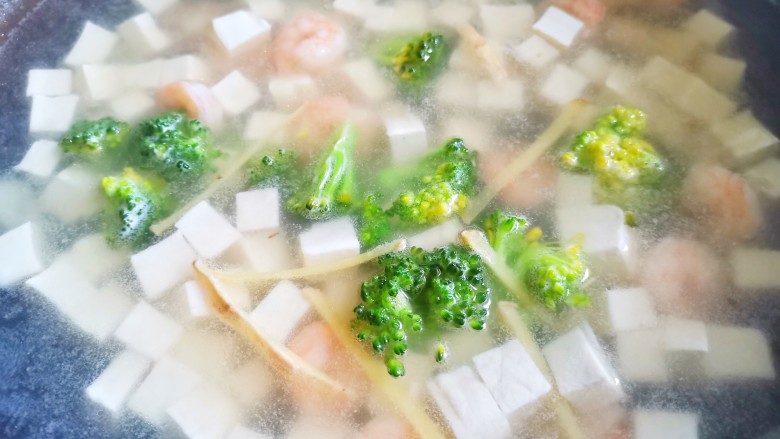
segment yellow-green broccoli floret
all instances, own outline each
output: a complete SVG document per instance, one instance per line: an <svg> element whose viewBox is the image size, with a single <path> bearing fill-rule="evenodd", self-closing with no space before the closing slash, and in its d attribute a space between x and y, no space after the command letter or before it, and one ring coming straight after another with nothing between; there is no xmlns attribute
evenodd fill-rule
<svg viewBox="0 0 780 439"><path fill-rule="evenodd" d="M441 70L446 63L449 52L445 37L440 34L434 34L429 31L416 36L397 36L377 42L370 51L374 52L375 56L379 62L389 67L402 85L412 89L416 89L429 83Z"/></svg>
<svg viewBox="0 0 780 439"><path fill-rule="evenodd" d="M131 130L128 124L108 117L97 120L83 120L75 123L61 139L59 144L63 151L91 159L102 158L118 150Z"/></svg>
<svg viewBox="0 0 780 439"><path fill-rule="evenodd" d="M147 245L153 236L149 229L152 224L166 213L166 202L161 192L151 181L144 178L131 168L126 168L121 175L104 177L101 181L102 190L106 198L106 203L104 211L105 231L106 240L113 247L127 247L135 249Z"/></svg>

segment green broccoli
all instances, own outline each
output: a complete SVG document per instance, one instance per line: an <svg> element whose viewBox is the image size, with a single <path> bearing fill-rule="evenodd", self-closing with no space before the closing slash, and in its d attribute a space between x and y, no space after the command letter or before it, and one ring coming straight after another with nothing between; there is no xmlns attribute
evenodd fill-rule
<svg viewBox="0 0 780 439"><path fill-rule="evenodd" d="M384 272L363 283L361 290L362 303L354 309L355 315L353 326L359 340L368 342L376 353L384 354L388 373L396 377L404 375L405 369L400 357L407 351L410 335L466 326L476 330L484 329L490 303L490 289L486 280L486 271L479 256L461 247L449 246L426 252L418 248L413 248L408 251L387 254L377 260ZM435 351L436 361L444 361L447 355L440 344Z"/></svg>
<svg viewBox="0 0 780 439"><path fill-rule="evenodd" d="M533 296L551 310L560 310L567 306L574 307L582 307L590 304L589 296L583 291L583 284L588 276L588 270L583 260L579 247L575 245L563 248L553 243L541 241L542 231L537 226L527 231L528 223L526 218L507 214L497 210L487 217L483 223L490 244L516 274L520 281Z"/></svg>
<svg viewBox="0 0 780 439"><path fill-rule="evenodd" d="M442 69L447 61L449 50L443 35L427 32L417 36L397 36L376 42L369 50L379 62L391 69L402 84L412 89L417 89L431 81Z"/></svg>
<svg viewBox="0 0 780 439"><path fill-rule="evenodd" d="M152 224L166 213L166 202L160 190L151 181L144 178L131 168L126 168L121 176L109 176L102 178L101 184L106 200L104 215L105 219L105 233L107 241L112 247L127 247L135 249L147 245L153 236L149 229Z"/></svg>
<svg viewBox="0 0 780 439"><path fill-rule="evenodd" d="M285 198L291 193L297 180L295 173L298 163L298 155L293 151L289 151L281 148L270 153L250 161L248 165L248 175L247 179L250 187L260 188L273 187L278 188Z"/></svg>
<svg viewBox="0 0 780 439"><path fill-rule="evenodd" d="M381 195L377 193L371 193L364 198L358 222L358 234L363 247L370 248L388 240L391 236L393 232L393 225L390 217L379 204Z"/></svg>
<svg viewBox="0 0 780 439"><path fill-rule="evenodd" d="M359 197L355 181L356 163L354 156L357 138L357 132L352 124L347 123L333 135L322 159L316 164L310 177L287 201L286 206L290 211L296 213L313 220L326 219L348 211Z"/></svg>
<svg viewBox="0 0 780 439"><path fill-rule="evenodd" d="M108 117L97 120L83 120L75 123L61 139L59 144L63 151L91 159L103 158L116 152L122 144L130 130L129 124Z"/></svg>

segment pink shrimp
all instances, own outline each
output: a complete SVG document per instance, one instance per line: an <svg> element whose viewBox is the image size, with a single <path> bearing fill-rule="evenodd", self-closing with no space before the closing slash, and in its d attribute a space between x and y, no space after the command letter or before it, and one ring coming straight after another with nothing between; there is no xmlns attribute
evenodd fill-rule
<svg viewBox="0 0 780 439"><path fill-rule="evenodd" d="M594 26L600 23L604 18L606 12L606 8L602 0L555 0L554 4L579 18L588 25Z"/></svg>
<svg viewBox="0 0 780 439"><path fill-rule="evenodd" d="M718 165L696 165L689 172L683 186L682 195L682 201L685 208L701 222L709 236L718 241L724 240L728 242L740 241L754 236L761 224L761 216L758 206L757 196L751 188L742 177Z"/></svg>
<svg viewBox="0 0 780 439"><path fill-rule="evenodd" d="M279 72L298 72L319 73L336 64L343 58L347 48L347 34L341 25L326 17L318 14L309 14L295 17L283 27L273 42L272 54L274 63Z"/></svg>
<svg viewBox="0 0 780 439"><path fill-rule="evenodd" d="M548 161L541 159L534 166L524 172L502 190L499 195L500 199L509 206L522 210L534 207L551 198L555 187L558 175L557 168ZM489 181L511 161L512 157L517 152L509 150L504 151L492 151L481 154L477 159L480 177L485 182Z"/></svg>
<svg viewBox="0 0 780 439"><path fill-rule="evenodd" d="M213 128L217 128L222 125L223 117L223 110L220 104L207 85L201 83L186 81L177 81L163 86L158 93L157 100L162 106L173 109L185 110L189 117L200 120L204 125Z"/></svg>

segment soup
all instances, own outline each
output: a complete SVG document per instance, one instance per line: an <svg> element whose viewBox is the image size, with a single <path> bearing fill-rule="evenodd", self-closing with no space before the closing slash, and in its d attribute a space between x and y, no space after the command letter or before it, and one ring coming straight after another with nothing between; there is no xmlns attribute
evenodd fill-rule
<svg viewBox="0 0 780 439"><path fill-rule="evenodd" d="M137 418L129 433L197 437L692 437L713 433L708 414L684 397L666 398L676 388L726 388L730 397L777 384L768 334L740 322L738 302L748 294L776 289L778 252L763 245L768 224L762 208L778 197L776 138L742 107L740 89L745 63L726 50L734 28L711 12L664 1L638 11L632 2L571 1L546 3L394 2L265 2L138 2L141 8L114 29L88 22L60 65L28 72L30 150L2 180L3 197L12 207L2 214L3 283L43 297L92 345L115 347L82 390L85 400L123 422Z"/></svg>

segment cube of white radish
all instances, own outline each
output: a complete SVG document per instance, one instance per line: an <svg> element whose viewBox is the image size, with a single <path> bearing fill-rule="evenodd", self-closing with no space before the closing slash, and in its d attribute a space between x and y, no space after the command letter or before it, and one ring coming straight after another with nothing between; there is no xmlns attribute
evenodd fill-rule
<svg viewBox="0 0 780 439"><path fill-rule="evenodd" d="M533 68L538 71L549 65L560 56L560 51L554 46L542 38L536 35L533 35L512 49L511 53L515 60L522 64Z"/></svg>
<svg viewBox="0 0 780 439"><path fill-rule="evenodd" d="M185 55L166 60L162 62L162 66L160 74L160 84L165 84L180 80L184 80L205 82L209 82L211 78L211 73L208 67L200 57L193 55Z"/></svg>
<svg viewBox="0 0 780 439"><path fill-rule="evenodd" d="M236 425L228 434L225 439L271 439L271 437L261 433L255 431L241 425Z"/></svg>
<svg viewBox="0 0 780 439"><path fill-rule="evenodd" d="M616 336L616 345L620 375L627 380L636 383L659 383L669 381L669 369L666 362L665 341L665 334L663 330L654 328L623 332L618 332Z"/></svg>
<svg viewBox="0 0 780 439"><path fill-rule="evenodd" d="M87 387L86 392L89 399L103 406L115 415L119 413L130 393L139 383L151 366L151 360L131 350L126 350L119 353L95 380Z"/></svg>
<svg viewBox="0 0 780 439"><path fill-rule="evenodd" d="M639 73L638 80L646 87L669 99L674 99L684 91L695 78L688 72L660 56L655 56L643 66Z"/></svg>
<svg viewBox="0 0 780 439"><path fill-rule="evenodd" d="M128 347L153 359L160 359L177 341L181 336L183 332L181 325L146 302L141 300L133 308L115 331L115 338L122 342Z"/></svg>
<svg viewBox="0 0 780 439"><path fill-rule="evenodd" d="M107 244L104 236L100 233L95 233L84 237L75 242L65 255L70 261L79 266L79 271L83 274L91 281L95 282L120 267L127 262L128 253L124 250L118 250L110 248Z"/></svg>
<svg viewBox="0 0 780 439"><path fill-rule="evenodd" d="M554 104L561 105L567 104L571 101L582 96L586 88L590 84L588 78L581 73L567 66L561 64L557 64L546 79L540 89L540 94L546 99Z"/></svg>
<svg viewBox="0 0 780 439"><path fill-rule="evenodd" d="M533 24L533 30L555 43L565 47L571 46L580 30L584 27L584 23L574 16L554 6L550 6L545 12L540 19Z"/></svg>
<svg viewBox="0 0 780 439"><path fill-rule="evenodd" d="M160 297L170 289L194 276L192 265L196 257L195 252L185 240L181 232L177 232L159 242L132 256L131 261L133 268L146 296L149 300L154 300Z"/></svg>
<svg viewBox="0 0 780 439"><path fill-rule="evenodd" d="M437 225L410 237L407 239L408 245L421 248L428 251L432 250L436 248L460 242L460 233L464 230L464 226L459 219L451 219L441 224Z"/></svg>
<svg viewBox="0 0 780 439"><path fill-rule="evenodd" d="M425 127L421 119L409 112L397 113L389 115L384 118L386 133L388 137L390 145L393 164L397 165L404 164L411 162L428 152L427 136Z"/></svg>
<svg viewBox="0 0 780 439"><path fill-rule="evenodd" d="M535 17L533 6L529 4L506 5L490 4L479 4L479 16L483 31L488 39L505 40L521 39L528 34Z"/></svg>
<svg viewBox="0 0 780 439"><path fill-rule="evenodd" d="M375 5L374 0L333 0L333 7L336 11L355 18L362 18L366 16Z"/></svg>
<svg viewBox="0 0 780 439"><path fill-rule="evenodd" d="M721 143L732 165L740 166L752 163L759 160L769 154L778 145L778 138L764 127L749 111L744 111L724 121L718 122L711 127L711 132Z"/></svg>
<svg viewBox="0 0 780 439"><path fill-rule="evenodd" d="M233 367L233 362L238 353L238 347L235 338L230 333L210 331L206 329L189 328L169 351L168 355L195 371L201 375L221 380L229 374Z"/></svg>
<svg viewBox="0 0 780 439"><path fill-rule="evenodd" d="M303 296L302 290L292 282L285 280L280 282L269 291L250 314L251 321L257 327L261 329L276 341L284 343L294 330L310 310L310 304Z"/></svg>
<svg viewBox="0 0 780 439"><path fill-rule="evenodd" d="M122 23L116 29L125 42L137 52L144 55L153 54L164 50L171 45L172 41L170 37L160 29L150 12L145 12L130 18Z"/></svg>
<svg viewBox="0 0 780 439"><path fill-rule="evenodd" d="M3 261L3 268L0 272L0 286L5 287L9 286L39 272L44 269L37 227L30 221L0 235L0 261Z"/></svg>
<svg viewBox="0 0 780 439"><path fill-rule="evenodd" d="M357 60L351 61L344 65L343 70L353 87L366 99L373 102L384 100L392 93L392 89L389 83L378 69L373 60L366 58L362 58Z"/></svg>
<svg viewBox="0 0 780 439"><path fill-rule="evenodd" d="M121 76L120 80L123 82L128 93L142 89L152 89L156 92L159 87L174 80L163 80L163 75L166 65L173 63L173 60L165 60L156 58L151 60L134 64L129 64L122 67Z"/></svg>
<svg viewBox="0 0 780 439"><path fill-rule="evenodd" d="M241 113L249 108L259 101L261 96L260 91L256 84L248 79L238 71L233 71L212 87L212 92L222 106L228 113L233 115Z"/></svg>
<svg viewBox="0 0 780 439"><path fill-rule="evenodd" d="M559 208L594 205L594 200L593 192L594 180L592 176L569 173L564 172L559 175L557 186L556 204Z"/></svg>
<svg viewBox="0 0 780 439"><path fill-rule="evenodd" d="M209 303L205 292L197 281L192 280L184 283L181 291L186 302L188 315L193 318L200 318L212 316L214 313Z"/></svg>
<svg viewBox="0 0 780 439"><path fill-rule="evenodd" d="M694 36L703 43L711 47L717 46L734 31L734 26L725 21L721 18L705 9L701 9L687 20L683 25L683 29Z"/></svg>
<svg viewBox="0 0 780 439"><path fill-rule="evenodd" d="M543 352L554 377L561 395L572 403L575 408L586 411L594 407L604 406L620 400L624 396L617 374L610 363L606 354L589 326L583 325L561 336L544 346Z"/></svg>
<svg viewBox="0 0 780 439"><path fill-rule="evenodd" d="M154 366L148 375L131 396L126 406L152 424L160 425L166 420L166 410L171 406L198 386L204 380L201 376L175 359L166 356L160 359Z"/></svg>
<svg viewBox="0 0 780 439"><path fill-rule="evenodd" d="M244 138L248 140L267 141L271 141L275 134L287 119L287 114L281 112L271 111L255 111L250 116L246 124L244 134Z"/></svg>
<svg viewBox="0 0 780 439"><path fill-rule="evenodd" d="M219 17L212 20L212 28L216 36L224 49L231 55L248 43L270 38L271 27L269 23L263 19L260 19L248 11L244 10L238 10Z"/></svg>
<svg viewBox="0 0 780 439"><path fill-rule="evenodd" d="M313 79L307 75L286 75L271 77L268 84L269 92L275 103L278 108L288 110L293 109L310 100L318 94L318 89Z"/></svg>
<svg viewBox="0 0 780 439"><path fill-rule="evenodd" d="M647 291L642 288L621 288L607 290L607 299L610 318L613 330L618 331L626 331L645 328L651 328L656 326L658 322L655 307L653 300Z"/></svg>
<svg viewBox="0 0 780 439"><path fill-rule="evenodd" d="M674 101L679 108L688 113L695 118L711 123L716 123L725 119L733 114L737 108L737 104L705 83L704 81L698 78L694 78L687 83L685 88L679 95L675 97Z"/></svg>
<svg viewBox="0 0 780 439"><path fill-rule="evenodd" d="M124 67L112 65L85 64L79 68L78 74L85 89L87 97L93 100L106 100L121 94L127 90L123 81L117 79L122 77Z"/></svg>
<svg viewBox="0 0 780 439"><path fill-rule="evenodd" d="M56 141L46 140L38 140L31 145L24 157L14 168L15 170L25 172L34 176L42 178L46 178L50 177L54 170L59 164L62 158L63 152Z"/></svg>
<svg viewBox="0 0 780 439"><path fill-rule="evenodd" d="M664 346L667 351L708 351L708 339L706 326L703 322L672 317L667 317L663 323L664 339Z"/></svg>
<svg viewBox="0 0 780 439"><path fill-rule="evenodd" d="M37 195L32 189L28 181L6 178L0 182L0 199L2 199L4 208L0 210L0 228L6 230L14 228L27 222L33 220L37 220L40 214L38 203L31 203L28 201L34 199Z"/></svg>
<svg viewBox="0 0 780 439"><path fill-rule="evenodd" d="M439 103L449 106L469 109L473 108L477 99L477 93L474 84L474 79L469 75L458 72L448 72L443 75L436 81L434 94Z"/></svg>
<svg viewBox="0 0 780 439"><path fill-rule="evenodd" d="M134 306L135 301L129 297L120 286L111 285L103 288L80 302L79 306L69 313L69 317L76 326L96 339L101 342L105 340L114 332Z"/></svg>
<svg viewBox="0 0 780 439"><path fill-rule="evenodd" d="M57 96L70 94L72 90L72 71L68 69L31 69L28 74L28 79L26 93L27 96L39 95L52 96Z"/></svg>
<svg viewBox="0 0 780 439"><path fill-rule="evenodd" d="M78 271L78 267L66 259L61 259L56 261L45 270L26 281L25 285L34 289L51 302L61 312L67 317L76 316L81 312L81 306L99 295L99 291Z"/></svg>
<svg viewBox="0 0 780 439"><path fill-rule="evenodd" d="M473 358L476 370L502 411L513 423L521 421L523 417L531 414L530 407L551 390L551 385L536 365L531 357L518 340L514 339L502 345L480 354Z"/></svg>
<svg viewBox="0 0 780 439"><path fill-rule="evenodd" d="M767 198L774 200L780 199L780 160L776 158L768 158L745 171L744 176L753 188Z"/></svg>
<svg viewBox="0 0 780 439"><path fill-rule="evenodd" d="M94 172L78 165L73 165L59 172L49 183L44 190L40 199L44 210L55 215L64 222L72 222L86 218L96 214L101 210L103 203L102 195L100 191L100 176Z"/></svg>
<svg viewBox="0 0 780 439"><path fill-rule="evenodd" d="M78 39L64 60L65 64L73 66L90 63L99 63L105 60L113 49L118 39L116 33L107 30L89 21L87 21Z"/></svg>
<svg viewBox="0 0 780 439"><path fill-rule="evenodd" d="M431 18L434 24L445 26L454 29L460 26L470 24L475 12L474 7L470 5L459 2L455 0L445 0L431 11Z"/></svg>
<svg viewBox="0 0 780 439"><path fill-rule="evenodd" d="M224 252L240 238L239 232L217 211L206 201L201 201L178 220L175 225L195 251L203 258L215 258Z"/></svg>
<svg viewBox="0 0 780 439"><path fill-rule="evenodd" d="M714 53L710 53L703 56L699 64L697 71L700 76L709 84L719 90L728 93L733 93L738 90L742 82L746 68L746 61L727 57Z"/></svg>
<svg viewBox="0 0 780 439"><path fill-rule="evenodd" d="M232 371L228 375L228 385L233 396L240 403L249 407L253 407L266 401L272 394L275 387L273 374L264 360L259 358L255 358L246 362Z"/></svg>
<svg viewBox="0 0 780 439"><path fill-rule="evenodd" d="M341 218L315 224L308 230L300 234L298 238L301 252L306 266L312 266L358 256L360 252L360 246L354 226L349 218Z"/></svg>
<svg viewBox="0 0 780 439"><path fill-rule="evenodd" d="M594 48L588 48L581 53L572 64L574 68L585 74L592 82L604 84L609 74L611 62L610 56Z"/></svg>
<svg viewBox="0 0 780 439"><path fill-rule="evenodd" d="M188 438L213 438L224 437L241 418L241 411L234 401L214 384L204 383L173 404L167 411L170 416Z"/></svg>
<svg viewBox="0 0 780 439"><path fill-rule="evenodd" d="M638 409L633 412L634 439L698 439L698 416L693 413L660 411L654 410Z"/></svg>
<svg viewBox="0 0 780 439"><path fill-rule="evenodd" d="M238 265L244 266L252 270L263 272L267 272L283 270L292 268L294 260L291 251L291 247L286 236L278 232L266 233L249 234L242 237L239 242L229 249L224 256L225 260Z"/></svg>
<svg viewBox="0 0 780 439"><path fill-rule="evenodd" d="M511 436L509 423L487 388L470 367L462 366L454 370L438 375L427 382L427 387L431 396L438 406L455 437L460 439L473 438L507 438Z"/></svg>
<svg viewBox="0 0 780 439"><path fill-rule="evenodd" d="M480 81L477 85L477 108L484 111L492 111L519 112L523 108L525 101L524 85L522 81L507 79L500 82L485 80Z"/></svg>
<svg viewBox="0 0 780 439"><path fill-rule="evenodd" d="M77 106L79 101L79 97L75 95L65 95L52 97L37 95L32 97L32 101L30 113L29 131L32 133L64 133L69 129L73 122Z"/></svg>
<svg viewBox="0 0 780 439"><path fill-rule="evenodd" d="M761 331L751 328L731 327L715 325L707 325L709 348L702 361L706 377L717 379L774 379L776 375L774 368L772 353L767 338Z"/></svg>
<svg viewBox="0 0 780 439"><path fill-rule="evenodd" d="M156 105L155 101L148 95L142 92L130 92L114 98L109 101L108 104L114 116L121 120L131 122L135 122L151 114Z"/></svg>
<svg viewBox="0 0 780 439"><path fill-rule="evenodd" d="M245 0L245 2L249 7L253 14L260 18L274 22L283 19L285 16L286 9L284 1L279 0Z"/></svg>
<svg viewBox="0 0 780 439"><path fill-rule="evenodd" d="M167 10L176 4L179 0L135 0L141 7L152 14L157 15Z"/></svg>

